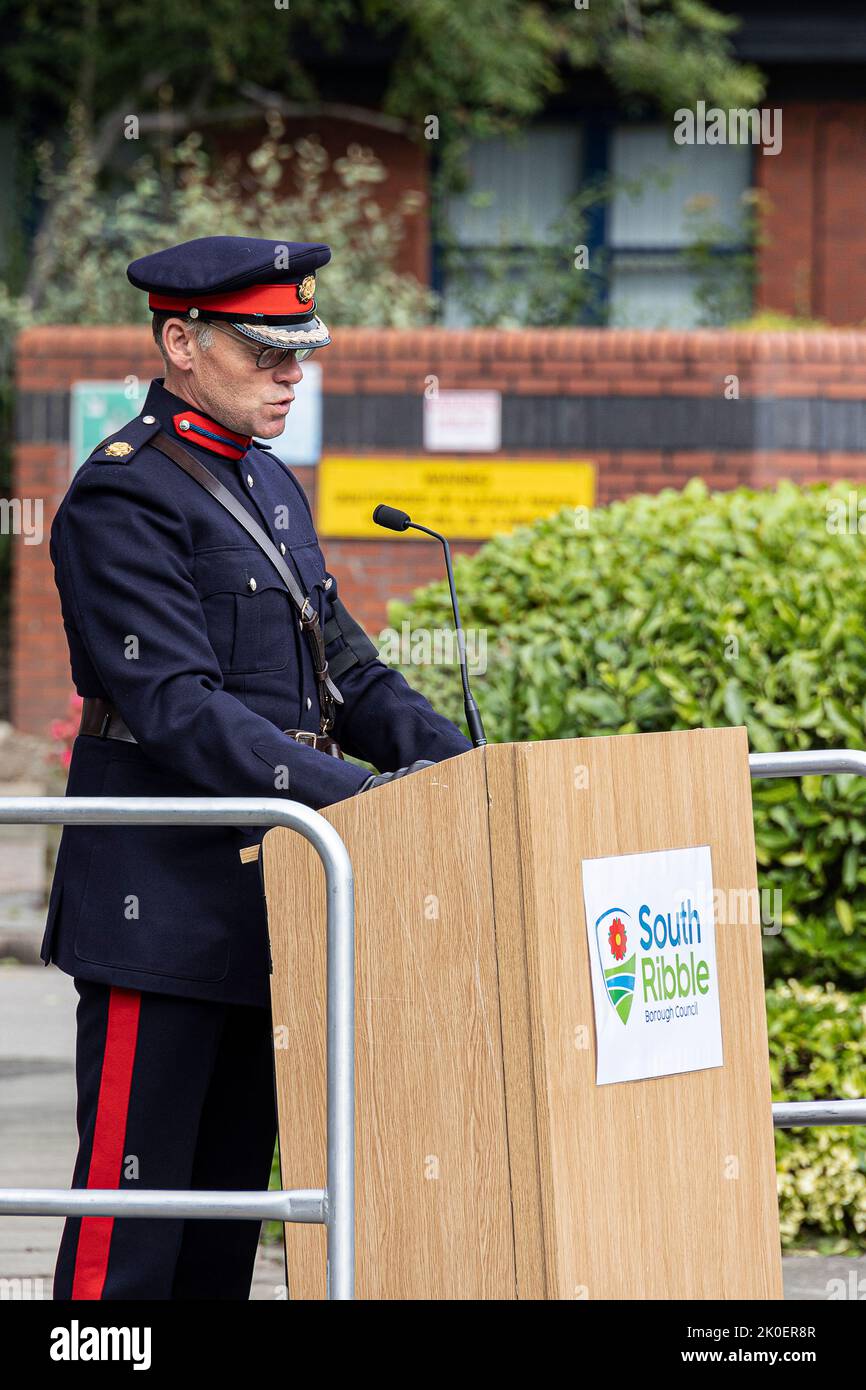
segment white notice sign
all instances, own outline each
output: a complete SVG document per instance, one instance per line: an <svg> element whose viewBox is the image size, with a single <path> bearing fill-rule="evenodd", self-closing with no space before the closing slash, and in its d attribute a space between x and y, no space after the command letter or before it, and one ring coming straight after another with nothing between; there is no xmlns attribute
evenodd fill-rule
<svg viewBox="0 0 866 1390"><path fill-rule="evenodd" d="M714 901L710 847L702 846L581 861L597 1041L597 1083L601 1085L723 1066L715 938Z"/></svg>
<svg viewBox="0 0 866 1390"><path fill-rule="evenodd" d="M500 392L495 390L464 391L460 390L441 390L431 398L424 398L423 426L424 449L433 452L465 451L474 452L497 452L501 447L501 431L502 405Z"/></svg>

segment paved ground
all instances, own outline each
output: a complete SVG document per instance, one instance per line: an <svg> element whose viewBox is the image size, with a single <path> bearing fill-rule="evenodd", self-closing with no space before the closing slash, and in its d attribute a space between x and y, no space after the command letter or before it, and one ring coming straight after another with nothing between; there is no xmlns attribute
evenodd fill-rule
<svg viewBox="0 0 866 1390"><path fill-rule="evenodd" d="M76 995L70 979L52 967L17 965L0 966L0 1186L68 1187L75 1155L74 1022ZM0 1277L42 1280L41 1286L31 1285L37 1296L50 1297L52 1272L62 1221L46 1218L0 1217ZM866 1299L866 1259L800 1257L783 1260L786 1298L797 1300L826 1300L829 1296ZM260 1246L252 1299L271 1300L282 1298L283 1269L278 1247Z"/></svg>
<svg viewBox="0 0 866 1390"><path fill-rule="evenodd" d="M52 847L59 839L60 827L37 824L4 824L0 825L0 958L11 955L25 963L37 964L45 922L47 897L50 881L49 863L53 855ZM49 791L44 781L19 779L12 781L0 780L0 796L46 795ZM9 726L0 723L0 767L5 769L9 762Z"/></svg>

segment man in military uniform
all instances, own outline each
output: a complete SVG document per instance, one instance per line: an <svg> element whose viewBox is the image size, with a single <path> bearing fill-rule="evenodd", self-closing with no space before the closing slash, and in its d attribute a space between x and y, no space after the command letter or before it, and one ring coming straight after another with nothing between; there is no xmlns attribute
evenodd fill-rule
<svg viewBox="0 0 866 1390"><path fill-rule="evenodd" d="M315 272L331 258L327 245L212 236L159 252L129 266L131 284L147 292L166 377L153 381L141 415L99 445L75 475L52 524L50 545L75 686L85 701L66 786L68 795L289 797L317 809L471 748L469 740L387 665L343 605L318 543L309 503L297 479L263 442L282 433L305 356L331 342L315 306ZM73 1187L267 1189L276 1130L266 917L259 875L238 854L262 835L247 827L65 826L63 830L41 956L73 976L78 994L76 1059L79 1145ZM261 1223L201 1220L70 1218L64 1227L53 1292L58 1299L247 1299ZM276 561L194 475L201 463L264 532ZM308 602L300 618L278 564L282 559ZM372 775L340 756L340 749L380 770Z"/></svg>

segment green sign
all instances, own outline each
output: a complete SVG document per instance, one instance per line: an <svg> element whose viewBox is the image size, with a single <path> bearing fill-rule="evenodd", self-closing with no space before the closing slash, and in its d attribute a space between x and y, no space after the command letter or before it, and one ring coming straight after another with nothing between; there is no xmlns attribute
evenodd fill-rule
<svg viewBox="0 0 866 1390"><path fill-rule="evenodd" d="M131 376L124 381L86 381L73 383L71 391L70 435L71 465L73 473L86 460L101 441L116 431L141 412L150 382Z"/></svg>

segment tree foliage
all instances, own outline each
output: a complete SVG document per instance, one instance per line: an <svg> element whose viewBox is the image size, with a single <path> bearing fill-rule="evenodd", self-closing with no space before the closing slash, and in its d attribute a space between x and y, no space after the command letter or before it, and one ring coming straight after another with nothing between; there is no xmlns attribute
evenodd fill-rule
<svg viewBox="0 0 866 1390"><path fill-rule="evenodd" d="M128 121L134 117L142 148L152 153L165 200L176 148L187 136L262 121L269 115L345 118L403 135L431 153L433 233L441 244L448 243L443 194L466 187L465 155L471 139L519 131L584 71L605 73L623 103L667 114L700 98L723 105L754 105L763 92L761 75L735 59L731 41L738 22L699 0L594 0L583 9L571 0L474 0L469 6L438 0L278 0L252 7L239 0L153 0L145 6L126 0L74 0L59 9L45 0L0 0L5 41L0 54L4 99L19 136L17 230L6 253L5 281L19 289L26 278L31 237L39 228L43 244L58 220L56 209L39 197L49 187L32 154L46 135L58 146L56 159L82 170L93 195L120 185L132 191ZM558 301L570 304L599 288L590 277L570 275L559 285ZM75 127L70 149L61 149L57 132Z"/></svg>
<svg viewBox="0 0 866 1390"><path fill-rule="evenodd" d="M122 323L150 320L145 296L128 283L124 269L131 260L174 242L219 234L283 237L287 227L305 227L308 239L325 240L333 249L333 260L316 296L325 321L403 327L429 318L436 297L413 277L396 270L395 262L407 218L420 208L419 196L406 191L396 205L383 211L374 194L387 172L370 150L356 144L333 163L316 136L287 141L281 118L271 115L265 137L246 159L237 154L215 165L197 134L188 135L170 154L169 178L145 155L133 167L126 187L116 198L103 195L98 189L98 170L89 142L82 136L74 137L69 164L57 172L47 149L42 152L46 196L50 210L35 242L28 292L19 296L0 294L0 316L10 330L29 322ZM360 278L367 288L362 301L353 290ZM333 171L334 179L325 187L325 177Z"/></svg>
<svg viewBox="0 0 866 1390"><path fill-rule="evenodd" d="M584 9L567 0L476 0L463 5L447 0L287 0L251 7L242 0L150 0L146 6L127 0L81 0L59 7L46 0L0 0L5 39L0 66L11 111L23 111L32 127L63 120L76 104L96 131L105 121L117 137L124 113L143 115L164 105L189 111L189 128L202 125L202 116L248 99L252 110L261 87L299 102L356 101L352 89L371 72L380 86L359 101L404 122L407 136L421 141L427 116L438 116L442 142L518 126L537 115L577 72L605 72L623 100L643 102L665 115L700 98L724 106L755 105L763 93L759 71L736 60L731 41L738 22L699 0L594 0Z"/></svg>

